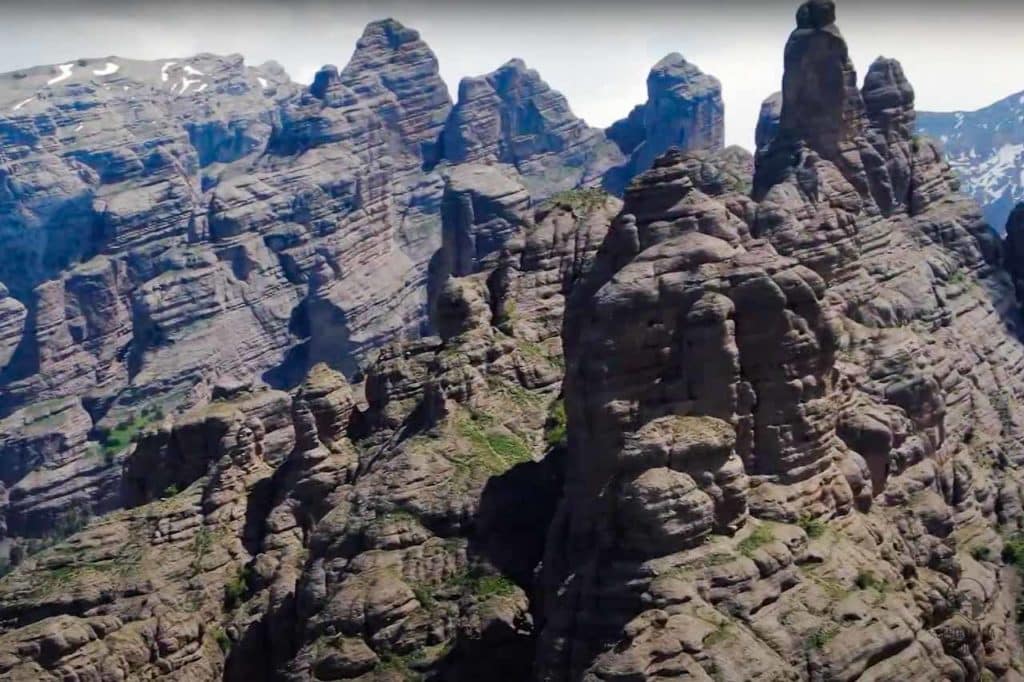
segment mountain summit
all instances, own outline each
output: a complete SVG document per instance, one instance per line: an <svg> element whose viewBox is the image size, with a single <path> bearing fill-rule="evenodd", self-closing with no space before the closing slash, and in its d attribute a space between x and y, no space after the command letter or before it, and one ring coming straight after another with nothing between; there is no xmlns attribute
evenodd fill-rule
<svg viewBox="0 0 1024 682"><path fill-rule="evenodd" d="M1024 221L1014 212L1007 243L1000 243L932 140L914 134L914 94L897 60L878 59L859 84L830 0L802 4L785 50L782 92L765 105L756 157L722 145L719 83L676 54L654 66L645 103L606 132L575 118L565 100L519 59L462 83L454 105L438 77L437 61L416 32L390 20L370 24L346 67L324 66L309 88L290 83L274 69L211 56L142 64L107 57L0 76L0 234L6 241L0 289L0 552L10 560L0 584L0 678L19 680L497 680L1020 680L1017 611L1024 517L1024 363L1018 258Z"/></svg>

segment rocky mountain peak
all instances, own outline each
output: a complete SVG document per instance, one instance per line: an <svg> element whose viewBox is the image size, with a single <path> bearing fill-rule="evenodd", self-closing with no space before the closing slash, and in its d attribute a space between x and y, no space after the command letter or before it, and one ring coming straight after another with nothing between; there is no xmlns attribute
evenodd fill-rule
<svg viewBox="0 0 1024 682"><path fill-rule="evenodd" d="M356 51L381 49L396 50L406 44L422 42L418 31L405 26L394 18L389 17L384 19L373 21L367 24L361 37L357 42Z"/></svg>
<svg viewBox="0 0 1024 682"><path fill-rule="evenodd" d="M652 67L647 79L648 95L652 96L669 89L685 89L695 95L699 95L704 89L720 89L720 82L712 76L703 73L696 65L689 62L681 54L673 52L665 56Z"/></svg>
<svg viewBox="0 0 1024 682"><path fill-rule="evenodd" d="M761 198L769 188L793 174L804 177L804 190L814 194L819 159L831 163L871 209L887 215L902 206L913 206L910 178L918 144L911 140L915 124L914 93L898 61L879 57L870 67L861 90L845 41L835 23L835 7L833 2L807 2L798 13L798 24L786 43L781 101L769 97L762 107L758 125L758 155L754 186L754 198ZM938 161L937 153L928 142L921 144L930 150L931 160Z"/></svg>
<svg viewBox="0 0 1024 682"><path fill-rule="evenodd" d="M338 68L334 65L325 65L318 70L314 77L313 82L310 86L310 93L317 98L322 100L329 104L336 101L337 95L342 95L344 99L351 99L343 96L346 94L351 95L351 92L341 82Z"/></svg>
<svg viewBox="0 0 1024 682"><path fill-rule="evenodd" d="M857 88L856 72L849 57L847 45L835 23L835 4L827 0L813 0L802 5L797 14L797 28L792 32L785 49L780 136L801 137L810 148L828 158L835 158L842 143L849 141L860 132L860 117L864 109Z"/></svg>
<svg viewBox="0 0 1024 682"><path fill-rule="evenodd" d="M891 141L897 139L909 140L914 132L916 116L914 108L915 91L904 74L901 64L896 60L879 56L870 66L861 91L867 115L873 127L883 133L885 137Z"/></svg>
<svg viewBox="0 0 1024 682"><path fill-rule="evenodd" d="M798 8L796 19L798 29L810 29L819 30L824 29L834 24L836 19L835 1L831 0L809 0Z"/></svg>
<svg viewBox="0 0 1024 682"><path fill-rule="evenodd" d="M437 57L417 31L406 27L394 19L371 22L365 29L349 62L340 74L340 81L352 91L399 135L403 143L410 146L419 155L432 158L434 142L439 134L451 108L451 99L446 85L440 76Z"/></svg>
<svg viewBox="0 0 1024 682"><path fill-rule="evenodd" d="M670 53L653 66L647 78L647 102L635 107L628 117L615 123L607 129L606 134L629 158L626 163L609 174L605 184L612 191L618 193L624 190L628 180L651 167L657 157L672 148L687 150L701 149L718 150L724 146L724 107L721 97L721 84L715 77L706 74L678 53Z"/></svg>
<svg viewBox="0 0 1024 682"><path fill-rule="evenodd" d="M622 161L622 155L600 130L591 128L573 113L564 96L549 86L536 70L531 69L520 59L511 59L491 73L462 79L459 86L458 100L445 125L439 144L439 157L451 163L474 162L497 162L514 166L533 196L543 197L581 185L598 184L609 169ZM567 174L562 170L567 167L574 169Z"/></svg>

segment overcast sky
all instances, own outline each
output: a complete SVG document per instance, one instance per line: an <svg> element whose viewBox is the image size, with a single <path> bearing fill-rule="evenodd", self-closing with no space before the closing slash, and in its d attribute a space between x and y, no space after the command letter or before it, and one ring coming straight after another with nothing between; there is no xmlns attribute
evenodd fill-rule
<svg viewBox="0 0 1024 682"><path fill-rule="evenodd" d="M419 30L438 56L442 73L454 95L460 77L489 72L513 56L522 58L567 97L574 111L593 125L606 126L645 99L645 78L652 64L675 50L723 82L727 142L751 147L760 101L780 86L784 43L794 24L795 0L743 1L625 0L588 3L565 0L509 0L503 3L377 1L259 3L225 0L170 0L160 3L80 0L69 4L3 0L0 7L0 72L87 57L119 56L146 59L187 56L199 52L242 53L252 65L275 58L295 80L308 83L317 68L328 63L344 66L366 22L390 15ZM1024 1L978 0L974 2L847 0L839 4L839 24L849 42L853 59L861 76L874 58L881 55L899 58L916 91L919 110L972 110L1024 89Z"/></svg>

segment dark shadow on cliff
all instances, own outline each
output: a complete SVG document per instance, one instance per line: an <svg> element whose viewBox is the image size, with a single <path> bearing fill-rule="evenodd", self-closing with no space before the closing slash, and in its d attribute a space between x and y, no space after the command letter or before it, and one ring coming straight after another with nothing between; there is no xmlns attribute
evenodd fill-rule
<svg viewBox="0 0 1024 682"><path fill-rule="evenodd" d="M516 629L503 622L483 631L480 638L474 640L460 639L440 667L440 679L461 682L484 679L505 682L518 682L531 679L540 618L538 594L535 589L535 575L542 559L548 530L562 492L566 453L563 447L555 447L541 461L523 463L488 481L481 495L477 524L469 545L470 554L484 560L523 589L530 598L533 623L522 622Z"/></svg>

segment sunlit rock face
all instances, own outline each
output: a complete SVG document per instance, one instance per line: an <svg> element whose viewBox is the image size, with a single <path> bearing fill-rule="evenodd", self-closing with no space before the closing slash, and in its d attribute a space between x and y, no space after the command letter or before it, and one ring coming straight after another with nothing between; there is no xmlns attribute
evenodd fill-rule
<svg viewBox="0 0 1024 682"><path fill-rule="evenodd" d="M669 153L634 181L591 270L568 303L563 331L569 443L565 490L548 537L543 578L545 625L538 644L538 677L547 680L689 677L719 679L886 679L890 677L1004 675L1017 644L1009 608L1014 593L1001 584L995 555L973 548L979 543L998 543L998 527L1020 523L1020 416L1014 397L1022 391L1019 321L1011 280L1000 267L1000 246L931 140L915 136L913 92L896 60L878 59L859 87L831 1L813 0L802 5L786 49L783 90L763 107L750 199L707 180L714 158L699 164ZM976 593L985 603L983 621L962 630L955 593Z"/></svg>

